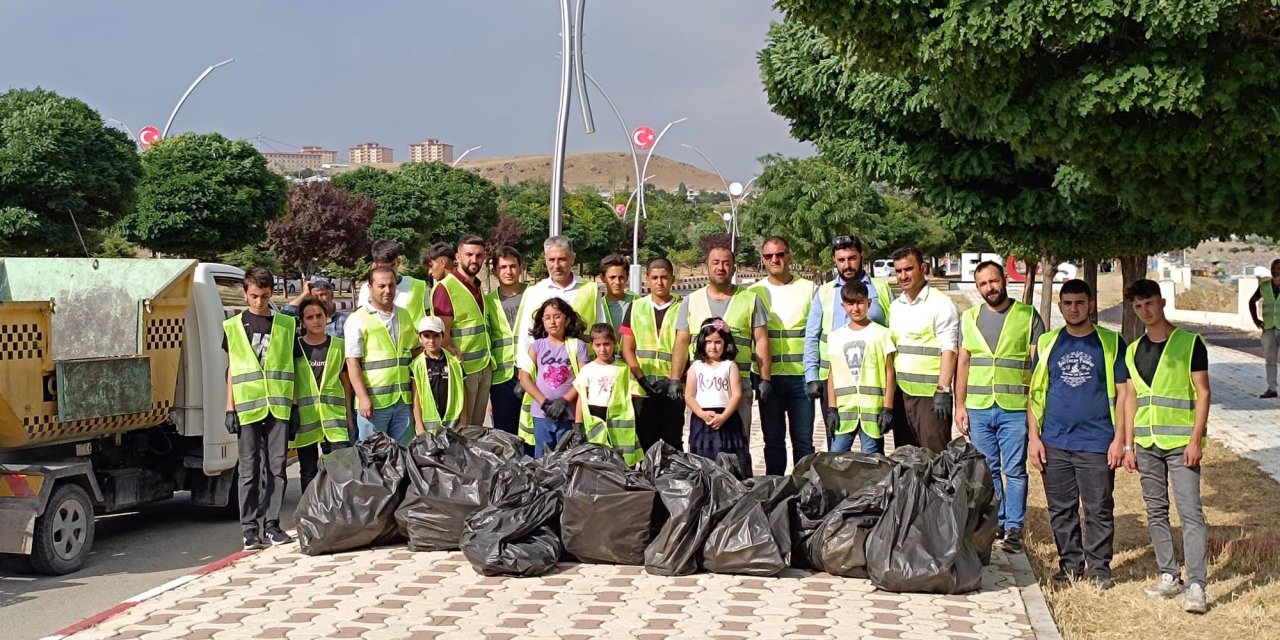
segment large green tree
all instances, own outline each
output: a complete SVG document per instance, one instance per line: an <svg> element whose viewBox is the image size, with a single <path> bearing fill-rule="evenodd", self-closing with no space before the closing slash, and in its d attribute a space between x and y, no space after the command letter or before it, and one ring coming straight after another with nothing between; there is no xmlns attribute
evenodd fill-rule
<svg viewBox="0 0 1280 640"><path fill-rule="evenodd" d="M12 89L0 95L0 252L33 255L85 255L79 237L87 237L90 229L105 228L133 209L137 184L143 172L133 142L122 132L105 126L99 114L82 101L38 89Z"/></svg>
<svg viewBox="0 0 1280 640"><path fill-rule="evenodd" d="M144 175L138 194L138 209L123 219L119 226L128 239L154 251L177 255L206 258L265 240L267 222L284 213L286 197L286 181L268 169L266 159L248 142L228 139L217 133L187 134L158 142L142 155Z"/></svg>
<svg viewBox="0 0 1280 640"><path fill-rule="evenodd" d="M629 253L624 226L609 203L591 188L587 187L564 194L562 217L563 231L573 245L577 263L582 273L592 275L598 273L600 259L611 253ZM520 238L515 247L525 255L535 273L543 273L540 258L549 223L550 184L539 180L525 182L505 187L501 206L503 213L516 221L520 230Z"/></svg>

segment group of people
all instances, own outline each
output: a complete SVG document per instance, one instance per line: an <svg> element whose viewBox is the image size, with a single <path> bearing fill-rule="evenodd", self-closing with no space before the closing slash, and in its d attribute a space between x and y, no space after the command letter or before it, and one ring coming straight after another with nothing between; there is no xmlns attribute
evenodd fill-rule
<svg viewBox="0 0 1280 640"><path fill-rule="evenodd" d="M270 309L271 273L251 268L243 281L248 309L226 321L228 372L227 427L240 433L240 504L246 549L290 541L278 525L286 449L297 448L303 487L315 476L320 453L381 431L404 443L416 434L485 423L520 436L531 456L540 457L575 428L634 463L658 440L709 458L728 452L751 474L752 406L758 402L766 474L783 474L792 462L814 452L815 403L821 410L828 449L880 454L891 431L896 446L914 445L941 452L957 428L987 457L997 489L1002 546L1011 553L1022 551L1029 460L1042 474L1061 567L1054 584L1085 580L1103 589L1111 586L1114 476L1119 467L1140 472L1161 581L1147 592L1164 598L1186 592L1186 611L1205 612L1206 534L1199 493L1200 460L1209 404L1206 348L1199 337L1166 321L1159 286L1145 279L1125 291L1147 331L1132 344L1089 320L1096 305L1091 288L1080 279L1063 283L1058 303L1067 325L1049 332L1033 307L1007 297L1004 267L987 261L977 267L976 284L984 302L961 315L950 296L927 285L925 257L912 246L891 254L900 294L866 272L860 239L841 235L832 244L834 278L819 285L792 272L788 241L773 235L760 245L767 276L747 287L737 285L735 251L728 245L710 247L704 258L708 283L682 299L671 290L679 277L669 259L658 257L644 265L648 294L627 291L628 261L616 255L602 261L600 283L577 276L570 240L556 235L543 243L546 279L526 284L524 257L508 246L489 257L483 238L466 234L454 245L434 245L421 257L432 283L401 274L400 248L391 240L373 243L372 266L352 312L335 311L331 286L311 284L277 315ZM1182 521L1186 583L1173 544L1168 515L1170 486ZM489 260L498 285L485 293L478 273Z"/></svg>

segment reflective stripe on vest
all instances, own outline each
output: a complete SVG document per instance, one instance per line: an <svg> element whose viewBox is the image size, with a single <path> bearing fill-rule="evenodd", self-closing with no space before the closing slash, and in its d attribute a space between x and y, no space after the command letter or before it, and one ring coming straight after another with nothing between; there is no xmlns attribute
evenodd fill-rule
<svg viewBox="0 0 1280 640"><path fill-rule="evenodd" d="M434 434L439 432L441 428L458 429L464 398L463 366L452 353L445 351L444 356L446 360L449 376L446 407L443 416L438 407L431 389L429 377L425 361L425 355L419 354L410 365L410 374L416 385L418 400L425 431Z"/></svg>
<svg viewBox="0 0 1280 640"><path fill-rule="evenodd" d="M746 288L735 287L723 319L729 327L738 351L735 360L739 367L744 384L749 384L750 374L754 359L754 343L752 321L757 297L755 293ZM686 299L688 324L691 336L696 336L700 330L703 322L711 317L708 287L703 287L692 294ZM697 339L691 339L690 344L690 358L693 355Z"/></svg>
<svg viewBox="0 0 1280 640"><path fill-rule="evenodd" d="M755 283L748 289L762 298L768 311L768 335L770 347L771 375L785 375L800 376L804 375L803 359L805 327L817 287L812 281L795 276L791 282L779 289L766 286L766 280Z"/></svg>
<svg viewBox="0 0 1280 640"><path fill-rule="evenodd" d="M366 308L358 309L353 315L361 325L365 343L365 355L361 362L362 377L374 409L383 409L399 402L412 403L412 398L409 375L410 354L416 343L415 332L409 312L396 306L398 337L393 339L380 317Z"/></svg>
<svg viewBox="0 0 1280 640"><path fill-rule="evenodd" d="M525 443L531 446L535 445L535 432L531 410L532 404L532 396L525 392L520 411L518 434ZM577 360L580 340L570 337L565 340L566 352L574 378L576 379L580 369L580 365ZM532 370L529 374L536 384L537 372L537 364L535 360L532 364Z"/></svg>
<svg viewBox="0 0 1280 640"><path fill-rule="evenodd" d="M970 409L987 409L996 404L1008 411L1026 411L1030 379L1030 342L1035 313L1031 306L1015 300L1004 315L1004 321L994 352L979 329L977 321L982 306L970 308L962 316L963 347L970 355L965 406Z"/></svg>
<svg viewBox="0 0 1280 640"><path fill-rule="evenodd" d="M1199 335L1176 328L1170 335L1162 352L1152 382L1146 382L1139 373L1135 361L1136 350L1140 339L1129 345L1126 351L1125 360L1136 395L1137 408L1133 425L1136 445L1147 448L1154 446L1165 451L1174 450L1189 444L1195 426L1195 404L1198 395L1192 380L1191 361Z"/></svg>
<svg viewBox="0 0 1280 640"><path fill-rule="evenodd" d="M582 415L584 428L589 442L606 445L614 449L624 460L628 466L635 466L644 456L635 430L636 420L631 391L635 386L629 367L622 363L615 361L616 376L606 413L606 420L591 415L584 381L580 383L576 378L574 385L578 392L579 409Z"/></svg>
<svg viewBox="0 0 1280 640"><path fill-rule="evenodd" d="M1037 345L1037 362L1032 374L1029 398L1029 408L1036 417L1039 427L1043 429L1047 393L1049 381L1048 364L1052 350L1063 329L1059 328L1042 334ZM1116 384L1114 374L1119 341L1119 334L1101 326L1094 325L1104 351L1104 364L1110 410L1113 427L1116 423Z"/></svg>
<svg viewBox="0 0 1280 640"><path fill-rule="evenodd" d="M646 296L633 302L631 308L630 326L636 347L636 356L643 374L651 382L670 377L676 335L675 328L675 320L682 302L677 295L667 308L662 326L659 330L656 321L656 309L651 296Z"/></svg>
<svg viewBox="0 0 1280 640"><path fill-rule="evenodd" d="M416 322L426 315L426 309L431 306L428 296L428 288L426 282L422 280L408 276L402 276L410 281L408 296L404 309L409 313L411 320L411 326L416 327Z"/></svg>
<svg viewBox="0 0 1280 640"><path fill-rule="evenodd" d="M907 395L918 397L933 397L939 384L942 351L941 342L936 334L934 322L930 322L918 332L908 333L903 319L904 313L901 312L890 319L890 326L897 349L894 360L897 385ZM939 292L932 295L944 295Z"/></svg>
<svg viewBox="0 0 1280 640"><path fill-rule="evenodd" d="M1270 278L1259 278L1258 289L1261 295L1262 307L1261 319L1263 320L1264 329L1280 329L1280 297L1272 287L1272 282Z"/></svg>
<svg viewBox="0 0 1280 640"><path fill-rule="evenodd" d="M451 272L442 281L441 285L448 295L453 306L453 322L450 332L451 343L459 350L462 367L465 373L470 375L487 369L491 364L490 340L484 311L477 302L470 289Z"/></svg>
<svg viewBox="0 0 1280 640"><path fill-rule="evenodd" d="M860 430L868 437L878 439L883 437L878 422L879 415L884 406L887 358L883 348L884 341L873 338L864 341L865 347L861 356L860 372L856 380L848 363L842 356L834 360L830 372L830 379L835 388L836 404L839 416L839 425L833 430L838 436Z"/></svg>
<svg viewBox="0 0 1280 640"><path fill-rule="evenodd" d="M826 380L829 376L830 365L828 351L828 336L834 329L834 307L839 293L838 280L832 280L822 285L819 290L819 299L822 309L822 319L821 332L819 338L819 380ZM880 307L886 324L881 325L887 327L890 305L892 297L890 286L885 279L871 277L870 281L877 294L877 303Z"/></svg>
<svg viewBox="0 0 1280 640"><path fill-rule="evenodd" d="M582 281L572 300L569 304L578 314L588 329L599 321L598 316L600 293L598 285L591 281Z"/></svg>
<svg viewBox="0 0 1280 640"><path fill-rule="evenodd" d="M297 408L299 415L299 431L289 443L290 448L306 447L323 441L332 442L349 442L347 400L341 377L345 367L344 340L336 337L330 340L321 380L317 381L306 355L295 358L295 372L297 380Z"/></svg>
<svg viewBox="0 0 1280 640"><path fill-rule="evenodd" d="M292 317L273 313L270 338L265 359L261 363L250 342L243 325L243 319L238 314L224 321L223 328L227 339L229 366L235 410L241 423L246 425L263 421L269 414L280 420L289 420L293 402L295 379L293 357L293 350L296 322Z"/></svg>
<svg viewBox="0 0 1280 640"><path fill-rule="evenodd" d="M514 327L509 323L503 310L498 289L493 289L485 295L485 310L494 368L490 384L496 385L508 381L514 377L516 357L516 339ZM516 315L517 320L523 315L525 307L523 295L528 286L523 285L519 294L520 300Z"/></svg>

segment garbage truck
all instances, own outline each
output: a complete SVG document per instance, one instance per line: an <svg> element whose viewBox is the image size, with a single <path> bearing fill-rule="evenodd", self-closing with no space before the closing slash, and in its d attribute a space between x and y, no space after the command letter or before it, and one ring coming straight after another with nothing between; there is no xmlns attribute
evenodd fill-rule
<svg viewBox="0 0 1280 640"><path fill-rule="evenodd" d="M226 354L221 350L222 323L235 305L243 305L241 270L231 266L176 259L0 258L0 561L11 570L57 575L75 572L85 563L94 541L94 517L189 492L193 503L215 507L234 506L237 438L224 428Z"/></svg>

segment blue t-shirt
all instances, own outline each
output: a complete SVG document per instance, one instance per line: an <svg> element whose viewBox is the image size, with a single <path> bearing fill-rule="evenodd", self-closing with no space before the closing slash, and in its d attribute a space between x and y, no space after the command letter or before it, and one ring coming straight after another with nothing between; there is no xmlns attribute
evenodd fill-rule
<svg viewBox="0 0 1280 640"><path fill-rule="evenodd" d="M1045 403L1045 416L1041 426L1041 440L1047 446L1062 450L1106 453L1115 435L1115 428L1111 415L1104 368L1105 358L1101 341L1096 331L1084 337L1076 337L1063 330L1059 335L1048 357L1049 380ZM1126 345L1123 338L1118 338L1117 355L1114 365L1114 376L1117 386L1130 378L1123 357Z"/></svg>

